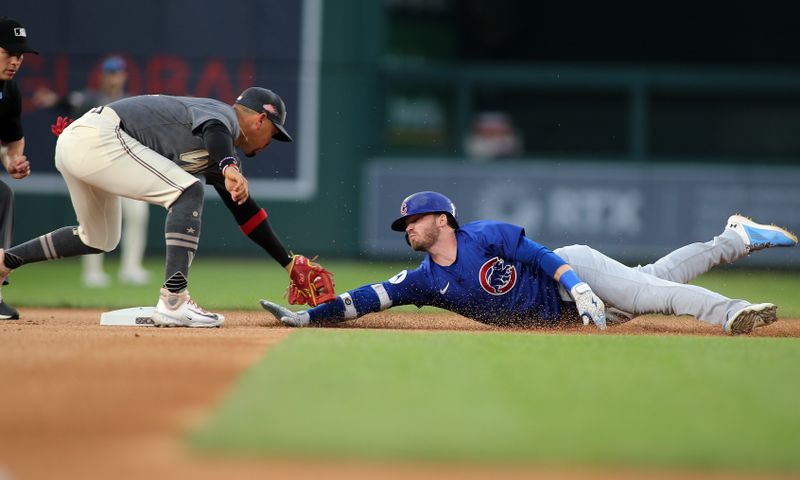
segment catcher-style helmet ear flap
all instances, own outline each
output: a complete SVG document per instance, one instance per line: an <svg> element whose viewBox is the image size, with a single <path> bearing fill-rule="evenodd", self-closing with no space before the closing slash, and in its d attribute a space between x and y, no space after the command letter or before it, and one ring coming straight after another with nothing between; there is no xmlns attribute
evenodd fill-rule
<svg viewBox="0 0 800 480"><path fill-rule="evenodd" d="M455 206L451 200L441 193L430 191L424 191L411 194L403 200L400 210L400 217L393 221L391 225L392 230L401 232L405 231L406 225L405 221L407 217L424 213L434 213L441 212L448 216L448 223L455 229L459 228Z"/></svg>

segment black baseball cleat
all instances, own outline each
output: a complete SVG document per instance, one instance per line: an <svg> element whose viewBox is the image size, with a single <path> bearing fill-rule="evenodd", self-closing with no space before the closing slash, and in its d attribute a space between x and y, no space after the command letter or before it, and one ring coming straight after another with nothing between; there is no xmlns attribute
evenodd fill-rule
<svg viewBox="0 0 800 480"><path fill-rule="evenodd" d="M19 319L19 312L13 307L9 305L3 301L0 301L0 320L14 320Z"/></svg>

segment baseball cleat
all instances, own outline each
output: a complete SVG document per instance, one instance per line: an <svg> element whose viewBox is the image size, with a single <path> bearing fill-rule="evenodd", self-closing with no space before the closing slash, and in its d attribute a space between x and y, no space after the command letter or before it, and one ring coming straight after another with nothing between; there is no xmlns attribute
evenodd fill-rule
<svg viewBox="0 0 800 480"><path fill-rule="evenodd" d="M272 302L261 299L260 303L262 307L285 325L297 327L303 327L309 325L309 318L306 312L295 313L287 308Z"/></svg>
<svg viewBox="0 0 800 480"><path fill-rule="evenodd" d="M614 307L607 307L605 312L606 316L606 323L610 325L619 325L627 322L633 319L634 317L632 314L622 311Z"/></svg>
<svg viewBox="0 0 800 480"><path fill-rule="evenodd" d="M19 313L15 308L7 304L2 300L2 296L0 294L0 320L14 320L19 319ZM4 285L8 284L7 278L11 271L4 263L5 253L4 249L0 248L0 283Z"/></svg>
<svg viewBox="0 0 800 480"><path fill-rule="evenodd" d="M751 305L740 310L727 321L724 326L724 331L729 334L733 335L746 334L751 333L753 329L759 327L773 323L777 320L777 306L770 303L763 303Z"/></svg>
<svg viewBox="0 0 800 480"><path fill-rule="evenodd" d="M735 231L742 239L746 246L748 253L766 248L777 247L792 247L798 245L798 239L794 234L783 228L773 225L768 225L760 224L742 215L737 214L729 217L727 227Z"/></svg>
<svg viewBox="0 0 800 480"><path fill-rule="evenodd" d="M155 310L152 316L153 323L157 326L164 327L190 327L194 328L211 327L219 327L224 321L224 316L220 314L209 312L205 310L191 300L188 290L178 293L173 293L164 288L161 288L160 297Z"/></svg>
<svg viewBox="0 0 800 480"><path fill-rule="evenodd" d="M0 301L0 320L15 320L20 318L17 310L3 301Z"/></svg>

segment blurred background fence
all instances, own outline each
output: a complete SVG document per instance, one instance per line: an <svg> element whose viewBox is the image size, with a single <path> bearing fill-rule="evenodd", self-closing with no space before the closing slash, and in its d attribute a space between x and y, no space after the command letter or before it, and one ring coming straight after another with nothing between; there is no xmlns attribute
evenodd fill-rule
<svg viewBox="0 0 800 480"><path fill-rule="evenodd" d="M118 52L129 62L129 92L210 96L231 103L240 90L253 84L275 89L285 98L295 144L273 146L245 164L255 195L270 214L271 222L290 248L309 254L345 257L409 257L401 237L387 230L405 194L432 188L454 197L463 219L492 218L521 223L532 237L551 247L586 242L629 262L648 261L688 241L705 240L720 231L728 215L738 211L800 231L800 134L800 57L796 53L800 32L797 8L787 4L684 2L656 5L628 0L612 3L584 1L441 0L237 1L224 5L211 1L144 0L133 6L101 1L41 1L7 7L5 13L21 20L40 56L27 55L18 79L26 99L23 119L33 176L13 184L18 200L16 242L74 221L63 184L52 166L54 139L48 129L58 109L36 109L30 98L43 85L63 95L93 85L103 56ZM206 255L255 255L259 250L241 235L222 204L208 192L201 252ZM149 254L162 253L163 212L152 206ZM791 250L747 260L749 265L800 266Z"/></svg>

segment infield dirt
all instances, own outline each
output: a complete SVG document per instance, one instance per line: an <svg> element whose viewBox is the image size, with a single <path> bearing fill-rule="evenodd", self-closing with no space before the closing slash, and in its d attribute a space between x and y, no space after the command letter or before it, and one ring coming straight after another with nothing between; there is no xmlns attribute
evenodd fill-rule
<svg viewBox="0 0 800 480"><path fill-rule="evenodd" d="M101 327L98 323L101 310L49 309L22 309L23 320L0 322L0 480L39 479L163 478L173 480L190 478L642 478L644 472L603 472L567 469L506 468L457 465L360 464L340 462L304 462L284 460L212 459L194 457L182 448L181 434L206 418L214 404L227 392L238 375L291 332L260 311L224 311L227 321L222 329L158 329L150 327ZM341 328L417 329L483 331L499 330L450 314L384 313L347 323ZM611 333L631 335L722 335L721 329L707 326L687 317L652 317L642 317L610 329ZM800 337L800 320L786 320L754 331L754 336ZM646 472L647 478L753 478L749 475L686 472ZM529 331L533 334L557 332L572 335L598 334L594 329L577 326ZM774 475L770 478L797 478L790 475Z"/></svg>

